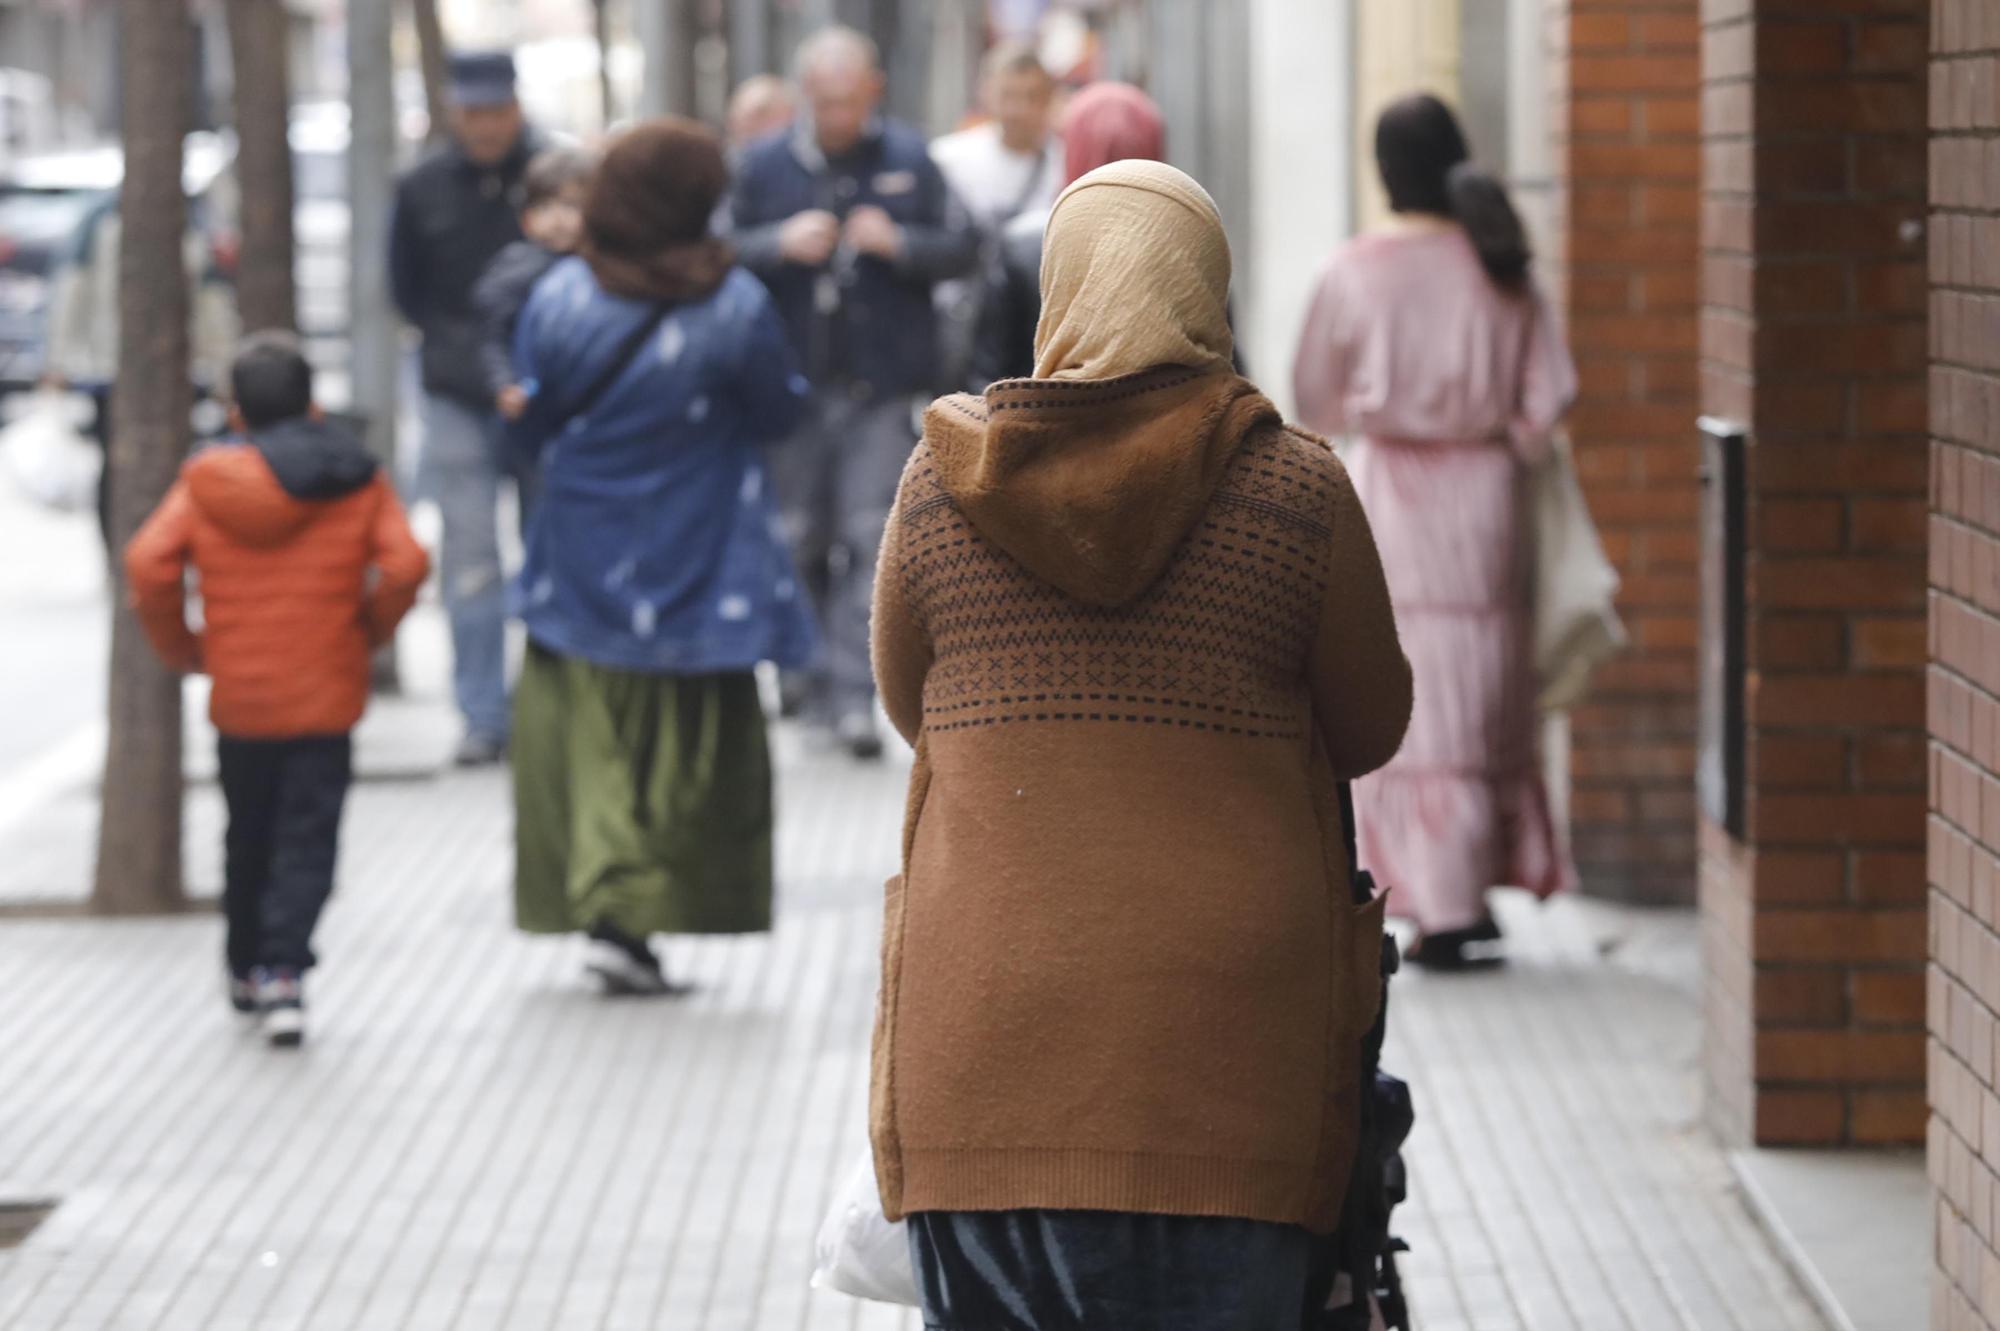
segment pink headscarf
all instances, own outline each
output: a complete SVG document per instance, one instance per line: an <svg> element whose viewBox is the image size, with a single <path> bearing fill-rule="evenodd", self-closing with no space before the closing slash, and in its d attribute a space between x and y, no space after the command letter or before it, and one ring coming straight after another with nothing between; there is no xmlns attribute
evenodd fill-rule
<svg viewBox="0 0 2000 1331"><path fill-rule="evenodd" d="M1066 184L1072 183L1089 172L1115 161L1129 159L1164 160L1164 120L1155 102L1136 86L1117 82L1097 82L1086 87L1071 98L1064 122Z"/></svg>

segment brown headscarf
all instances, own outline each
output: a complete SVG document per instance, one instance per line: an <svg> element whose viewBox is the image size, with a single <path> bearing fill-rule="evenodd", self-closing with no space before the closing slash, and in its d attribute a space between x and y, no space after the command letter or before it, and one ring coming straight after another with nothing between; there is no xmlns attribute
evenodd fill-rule
<svg viewBox="0 0 2000 1331"><path fill-rule="evenodd" d="M584 208L583 256L604 289L614 295L648 301L683 302L703 299L719 287L735 259L731 245L709 232L710 220L728 183L728 171L719 140L707 127L678 117L657 117L632 126L613 139L596 170Z"/></svg>
<svg viewBox="0 0 2000 1331"><path fill-rule="evenodd" d="M1125 159L1094 170L1069 186L1055 203L1046 230L1040 279L1043 304L1036 336L1036 379L1105 379L1165 365L1228 371L1234 342L1226 312L1232 262L1226 236L1213 200L1195 180L1168 164Z"/></svg>

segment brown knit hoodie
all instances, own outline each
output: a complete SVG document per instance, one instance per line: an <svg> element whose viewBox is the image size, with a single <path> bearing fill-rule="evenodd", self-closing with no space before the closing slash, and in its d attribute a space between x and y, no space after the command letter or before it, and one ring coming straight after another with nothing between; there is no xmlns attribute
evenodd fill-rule
<svg viewBox="0 0 2000 1331"><path fill-rule="evenodd" d="M893 722L917 746L900 877L889 884L870 1118L886 1211L1048 1208L1232 1216L1331 1228L1354 1147L1358 1038L1374 1015L1381 909L1351 905L1333 784L1380 766L1397 749L1410 712L1410 683L1373 540L1345 473L1325 443L1284 426L1268 401L1235 375L1168 367L1108 380L1010 382L932 406L886 534L875 606L878 681Z"/></svg>

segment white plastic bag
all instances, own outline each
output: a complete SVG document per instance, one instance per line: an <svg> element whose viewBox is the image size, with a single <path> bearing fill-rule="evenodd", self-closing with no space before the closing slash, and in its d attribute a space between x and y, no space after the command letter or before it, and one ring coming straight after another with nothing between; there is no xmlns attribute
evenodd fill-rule
<svg viewBox="0 0 2000 1331"><path fill-rule="evenodd" d="M98 480L104 463L100 451L77 429L74 404L66 392L45 388L32 394L18 415L0 431L0 464L24 494L39 505L64 512L83 512L95 508Z"/></svg>
<svg viewBox="0 0 2000 1331"><path fill-rule="evenodd" d="M906 1224L888 1222L883 1211L871 1153L866 1150L837 1193L818 1233L813 1288L828 1289L860 1298L909 1307L919 1306Z"/></svg>
<svg viewBox="0 0 2000 1331"><path fill-rule="evenodd" d="M1605 555L1576 474L1567 441L1559 438L1529 478L1531 518L1535 543L1535 648L1539 706L1544 712L1566 711L1583 698L1594 668L1624 648L1627 635L1614 607L1620 577Z"/></svg>

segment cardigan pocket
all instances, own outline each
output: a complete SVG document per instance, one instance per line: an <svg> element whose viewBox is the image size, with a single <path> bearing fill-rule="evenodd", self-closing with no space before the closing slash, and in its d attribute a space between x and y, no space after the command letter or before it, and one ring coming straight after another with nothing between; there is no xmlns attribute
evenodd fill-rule
<svg viewBox="0 0 2000 1331"><path fill-rule="evenodd" d="M892 1038L895 1000L901 955L904 891L904 877L899 874L887 880L884 886L884 912L879 954L880 967L873 1035L874 1046L878 1054L884 1051L886 1041Z"/></svg>
<svg viewBox="0 0 2000 1331"><path fill-rule="evenodd" d="M884 885L883 927L880 951L879 1003L877 1017L877 1029L879 1034L889 1009L888 1001L900 958L900 940L905 878L899 874L888 879Z"/></svg>
<svg viewBox="0 0 2000 1331"><path fill-rule="evenodd" d="M902 1185L901 1153L895 1106L895 1025L906 881L900 874L885 882L879 982L870 1059L870 1126L871 1146L885 1211L891 1221L902 1219L901 1205Z"/></svg>

